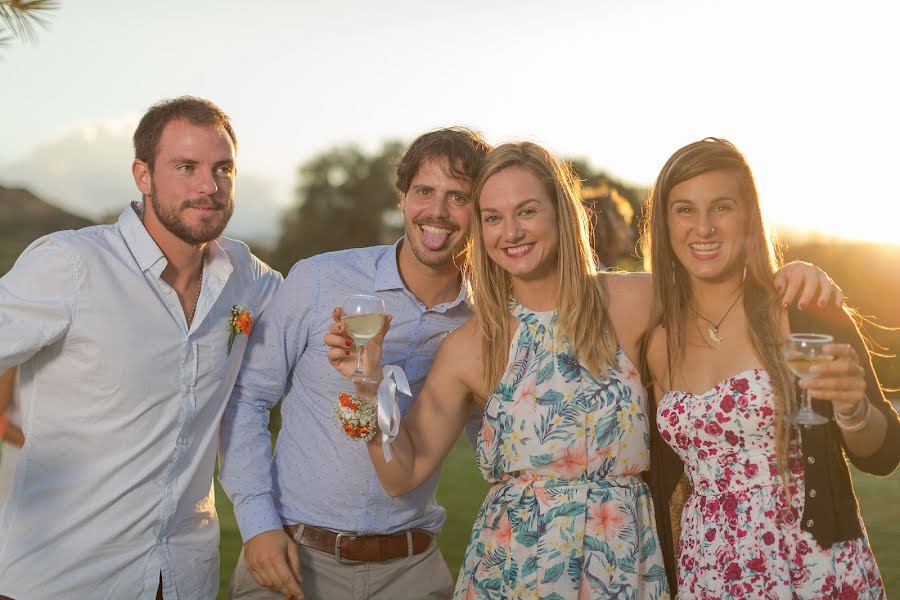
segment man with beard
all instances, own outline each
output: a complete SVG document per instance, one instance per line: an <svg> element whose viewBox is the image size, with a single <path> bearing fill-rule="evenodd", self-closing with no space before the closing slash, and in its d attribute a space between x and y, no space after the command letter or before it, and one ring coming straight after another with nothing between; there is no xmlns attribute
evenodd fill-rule
<svg viewBox="0 0 900 600"><path fill-rule="evenodd" d="M134 135L135 157L131 170L144 201L126 207L116 224L55 233L35 241L0 282L0 371L19 363L25 440L11 494L0 516L0 594L15 598L215 598L218 586L218 529L212 485L219 422L245 347L252 314L260 314L282 279L254 256L244 244L220 236L233 212L236 139L227 116L208 100L184 97L155 104L143 117Z"/></svg>
<svg viewBox="0 0 900 600"><path fill-rule="evenodd" d="M332 310L350 293L381 295L393 320L384 345L385 363L400 366L407 374L414 397L420 389L441 339L472 315L466 300L467 290L457 265L469 233L471 183L489 146L477 134L458 127L426 133L411 144L396 170L406 235L395 244L322 254L297 263L256 328L223 420L219 479L232 501L245 545L231 582L231 598L282 598L286 596L322 599L343 598L447 598L454 582L433 538L443 523L446 511L435 502L437 474L417 490L401 498L390 498L378 482L364 443L349 442L331 415L339 393L352 390L352 384L329 366L323 338L332 321ZM282 424L273 460L269 429L269 411L281 399ZM406 395L399 400L404 414L412 399Z"/></svg>

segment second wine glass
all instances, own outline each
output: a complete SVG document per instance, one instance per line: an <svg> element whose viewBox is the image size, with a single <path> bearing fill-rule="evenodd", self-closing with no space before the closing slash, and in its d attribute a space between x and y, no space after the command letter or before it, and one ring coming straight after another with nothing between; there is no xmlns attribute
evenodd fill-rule
<svg viewBox="0 0 900 600"><path fill-rule="evenodd" d="M363 347L374 337L379 333L383 325L385 316L385 307L383 299L379 296L363 294L351 294L346 297L342 305L342 321L347 332L353 340L357 348L357 360L356 367L350 378L356 383L374 383L373 379L367 376L362 369L362 357Z"/></svg>
<svg viewBox="0 0 900 600"><path fill-rule="evenodd" d="M810 371L814 365L830 362L834 357L824 352L824 347L834 341L830 335L800 333L788 335L783 348L784 356L788 367L794 375L801 379L810 379L816 376ZM788 419L793 423L799 425L819 425L827 423L829 419L813 411L809 390L804 388L802 406Z"/></svg>

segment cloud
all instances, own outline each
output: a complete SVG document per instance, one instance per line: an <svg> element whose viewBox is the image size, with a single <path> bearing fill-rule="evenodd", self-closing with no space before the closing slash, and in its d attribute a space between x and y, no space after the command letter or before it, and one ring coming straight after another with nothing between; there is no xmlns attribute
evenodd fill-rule
<svg viewBox="0 0 900 600"><path fill-rule="evenodd" d="M133 152L130 137L137 119L127 119L95 125L79 125L68 129L55 139L39 145L22 159L0 165L0 182L9 187L23 187L45 200L72 212L96 220L118 213L129 201L141 199L131 175ZM278 238L281 211L279 196L280 190L275 180L239 168L236 189L236 210L227 232L228 236L267 243Z"/></svg>

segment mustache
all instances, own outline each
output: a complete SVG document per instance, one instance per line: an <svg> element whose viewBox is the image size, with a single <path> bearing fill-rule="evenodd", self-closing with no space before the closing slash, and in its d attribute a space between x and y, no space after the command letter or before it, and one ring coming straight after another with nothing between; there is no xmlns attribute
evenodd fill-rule
<svg viewBox="0 0 900 600"><path fill-rule="evenodd" d="M460 230L460 226L449 219L443 219L431 217L421 217L414 219L413 223L419 226L427 225L449 230L455 232Z"/></svg>
<svg viewBox="0 0 900 600"><path fill-rule="evenodd" d="M187 200L183 202L181 208L184 210L190 208L197 208L218 210L221 211L226 207L226 203L221 203L206 199L198 199L196 200Z"/></svg>

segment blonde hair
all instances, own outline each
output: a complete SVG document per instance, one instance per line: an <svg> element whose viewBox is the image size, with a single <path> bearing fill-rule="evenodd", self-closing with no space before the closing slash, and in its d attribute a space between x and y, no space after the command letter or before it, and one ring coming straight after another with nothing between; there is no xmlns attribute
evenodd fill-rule
<svg viewBox="0 0 900 600"><path fill-rule="evenodd" d="M472 297L477 321L482 337L483 355L485 359L484 379L489 391L493 391L503 375L508 361L508 350L511 333L508 301L515 294L510 274L489 258L483 242L480 209L481 193L487 180L501 171L514 167L527 169L541 181L555 208L559 233L559 246L557 256L558 284L556 300L558 321L561 334L566 337L577 359L596 377L603 377L608 365L614 365L617 347L608 309L607 293L599 280L595 257L591 248L587 214L580 197L580 185L569 167L557 160L543 148L531 142L505 143L487 153L473 187L474 209L472 215L472 233L468 255L472 276Z"/></svg>
<svg viewBox="0 0 900 600"><path fill-rule="evenodd" d="M789 482L788 455L791 438L791 429L786 416L794 402L793 380L782 357L778 297L774 284L774 273L781 263L781 255L764 225L753 175L746 160L733 144L724 139L708 138L688 145L675 152L664 165L651 192L642 234L645 256L650 256L650 269L653 273L653 299L650 332L659 327L665 331L668 359L668 384L671 389L674 383L674 370L684 359L689 305L692 293L688 275L672 250L667 221L667 203L672 187L707 172L720 171L733 173L740 181L741 200L748 213L744 231L746 276L744 283L743 305L748 324L748 332L755 352L768 373L775 393L775 446L778 468L787 491Z"/></svg>

